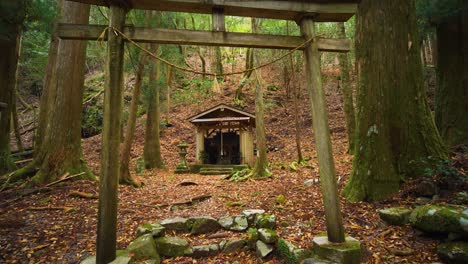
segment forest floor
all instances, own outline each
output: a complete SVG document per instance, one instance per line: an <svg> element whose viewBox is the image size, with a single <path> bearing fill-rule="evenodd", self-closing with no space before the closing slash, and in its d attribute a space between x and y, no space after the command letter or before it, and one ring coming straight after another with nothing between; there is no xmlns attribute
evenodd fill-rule
<svg viewBox="0 0 468 264"><path fill-rule="evenodd" d="M216 218L240 213L245 209L262 209L277 216L279 235L304 248L310 247L314 236L325 231L324 211L319 183L305 188L304 181L319 178L308 102L305 95L300 101L301 132L303 155L311 158L309 167L299 167L297 172L289 171L289 164L296 159L293 101L285 98L284 91L266 91L266 122L269 151L268 155L274 177L263 180L236 182L225 181L218 176L204 176L193 174L173 174L178 159L177 144L184 140L190 143L188 161L194 162L194 129L185 118L222 102L232 105L234 82L226 80L224 94L213 96L206 100L191 104L176 103L171 110L171 126L163 130L161 138L163 159L169 169L145 171L137 176L146 184L141 188L136 189L128 186L119 186L118 230L117 234L118 248L124 249L135 237L136 228L141 224L174 217L211 216ZM0 194L0 263L76 263L95 252L98 200L71 197L70 192L75 191L98 194L98 183L89 181L71 181L58 184L39 193L31 194L13 201L24 189L7 190ZM408 226L397 227L384 224L378 216L377 209L394 206L413 206L414 198L400 194L379 203L350 203L341 198L345 232L361 241L364 249L363 260L367 263L429 263L439 261L436 252L437 240L422 235ZM352 166L352 156L347 154L347 139L341 97L337 91L337 80L331 73L326 80L327 100L333 149L340 191L350 174ZM192 259L188 257L165 259L163 263L237 263L263 263L253 252L241 252L228 255L223 254L205 259ZM100 135L83 140L83 152L88 165L94 173L99 174ZM138 122L132 156L132 173L135 169L136 159L142 155L144 142L144 116ZM208 193L212 198L192 205L155 207L155 205L182 201ZM186 236L192 245L210 244L224 239L209 239L204 235L192 237ZM253 98L249 95L244 102L247 111L254 112ZM198 184L191 186L177 186L181 181L191 181ZM283 194L287 202L278 205L275 198ZM278 257L273 256L264 261L268 263L279 263Z"/></svg>

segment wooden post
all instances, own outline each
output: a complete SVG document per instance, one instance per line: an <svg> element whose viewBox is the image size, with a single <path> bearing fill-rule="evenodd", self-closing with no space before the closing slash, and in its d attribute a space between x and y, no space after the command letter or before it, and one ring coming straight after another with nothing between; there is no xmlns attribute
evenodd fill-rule
<svg viewBox="0 0 468 264"><path fill-rule="evenodd" d="M336 175L331 145L330 134L328 124L327 108L322 84L320 62L320 54L317 46L317 42L313 41L304 49L307 86L308 94L310 99L315 141L317 148L317 152L319 163L319 168L326 219L327 231L328 238L330 242L340 243L345 241L344 232L344 228L342 222L341 212L337 188ZM314 20L310 17L303 17L300 21L301 32L305 39L309 39L315 37Z"/></svg>
<svg viewBox="0 0 468 264"><path fill-rule="evenodd" d="M225 21L224 10L221 8L213 8L212 21L212 27L213 31L220 31L225 32Z"/></svg>
<svg viewBox="0 0 468 264"><path fill-rule="evenodd" d="M102 140L102 147L101 174L99 192L99 205L97 231L96 263L108 263L112 261L116 258L117 205L118 201L118 185L120 169L119 167L121 128L122 96L123 82L124 41L120 36L115 34L113 30L109 29L108 33L107 66L107 75L105 87L104 112L104 120ZM122 30L125 21L126 11L123 7L110 5L109 26Z"/></svg>
<svg viewBox="0 0 468 264"><path fill-rule="evenodd" d="M204 163L203 159L204 158L200 155L202 151L204 151L204 138L205 130L201 128L197 128L196 133L196 159L197 163L202 164Z"/></svg>

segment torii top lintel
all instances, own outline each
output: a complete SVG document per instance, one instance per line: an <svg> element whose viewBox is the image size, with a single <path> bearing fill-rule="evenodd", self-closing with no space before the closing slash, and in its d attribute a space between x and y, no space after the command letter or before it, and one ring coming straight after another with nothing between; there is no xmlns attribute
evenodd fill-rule
<svg viewBox="0 0 468 264"><path fill-rule="evenodd" d="M361 0L313 0L273 1L229 0L67 0L95 5L106 6L113 4L120 5L124 4L133 9L137 9L180 12L211 14L214 8L222 8L225 15L235 16L254 17L291 20L296 20L305 15L313 15L316 22L344 22L354 15L357 9L357 5Z"/></svg>

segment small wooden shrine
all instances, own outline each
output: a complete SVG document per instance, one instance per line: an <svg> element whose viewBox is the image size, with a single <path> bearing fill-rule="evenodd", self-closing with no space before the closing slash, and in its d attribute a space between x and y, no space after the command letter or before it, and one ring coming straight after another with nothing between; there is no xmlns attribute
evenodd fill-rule
<svg viewBox="0 0 468 264"><path fill-rule="evenodd" d="M251 166L254 164L254 150L255 116L252 114L224 104L220 104L193 116L188 119L196 128L196 159L198 164L245 164Z"/></svg>

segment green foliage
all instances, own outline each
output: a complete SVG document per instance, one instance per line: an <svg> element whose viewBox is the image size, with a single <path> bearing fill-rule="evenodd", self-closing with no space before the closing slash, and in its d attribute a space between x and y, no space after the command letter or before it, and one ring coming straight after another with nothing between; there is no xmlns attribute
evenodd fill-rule
<svg viewBox="0 0 468 264"><path fill-rule="evenodd" d="M196 103L210 97L211 93L210 92L213 82L213 79L194 79L190 80L181 80L183 81L182 85L186 88L182 89L175 90L173 94L173 98L175 102Z"/></svg>
<svg viewBox="0 0 468 264"><path fill-rule="evenodd" d="M463 185L463 182L468 180L468 176L459 172L456 168L452 166L450 161L436 158L430 156L425 158L424 158L409 162L411 166L411 171L409 171L409 176L415 178L421 177L426 178L432 181L439 187L443 189L455 189Z"/></svg>
<svg viewBox="0 0 468 264"><path fill-rule="evenodd" d="M418 17L418 23L420 30L421 35L426 35L432 33L432 27L436 24L444 21L454 16L456 16L461 12L468 10L468 2L461 0L416 0L416 13Z"/></svg>
<svg viewBox="0 0 468 264"><path fill-rule="evenodd" d="M229 180L231 181L240 182L238 181L243 181L247 179L252 170L250 168L246 168L242 170L235 171L230 175Z"/></svg>
<svg viewBox="0 0 468 264"><path fill-rule="evenodd" d="M56 1L50 0L31 0L26 7L26 18L23 24L22 47L19 63L19 67L20 79L22 84L33 89L32 93L38 95L41 89L44 72L47 63L48 55L48 49L53 28L53 23L57 15L57 10ZM15 16L19 15L13 12L12 12Z"/></svg>
<svg viewBox="0 0 468 264"><path fill-rule="evenodd" d="M200 161L201 159L204 164L205 164L209 163L209 156L207 152L203 150L201 151L200 151L199 155L200 157Z"/></svg>
<svg viewBox="0 0 468 264"><path fill-rule="evenodd" d="M286 197L282 194L281 194L277 196L276 195L275 202L277 204L282 205L286 203L287 201Z"/></svg>
<svg viewBox="0 0 468 264"><path fill-rule="evenodd" d="M137 161L135 170L137 174L141 174L145 169L145 164L143 156L142 156L138 158Z"/></svg>
<svg viewBox="0 0 468 264"><path fill-rule="evenodd" d="M92 105L84 107L82 117L82 137L90 137L98 134L101 133L102 129L103 121L103 114L102 109L95 105Z"/></svg>

